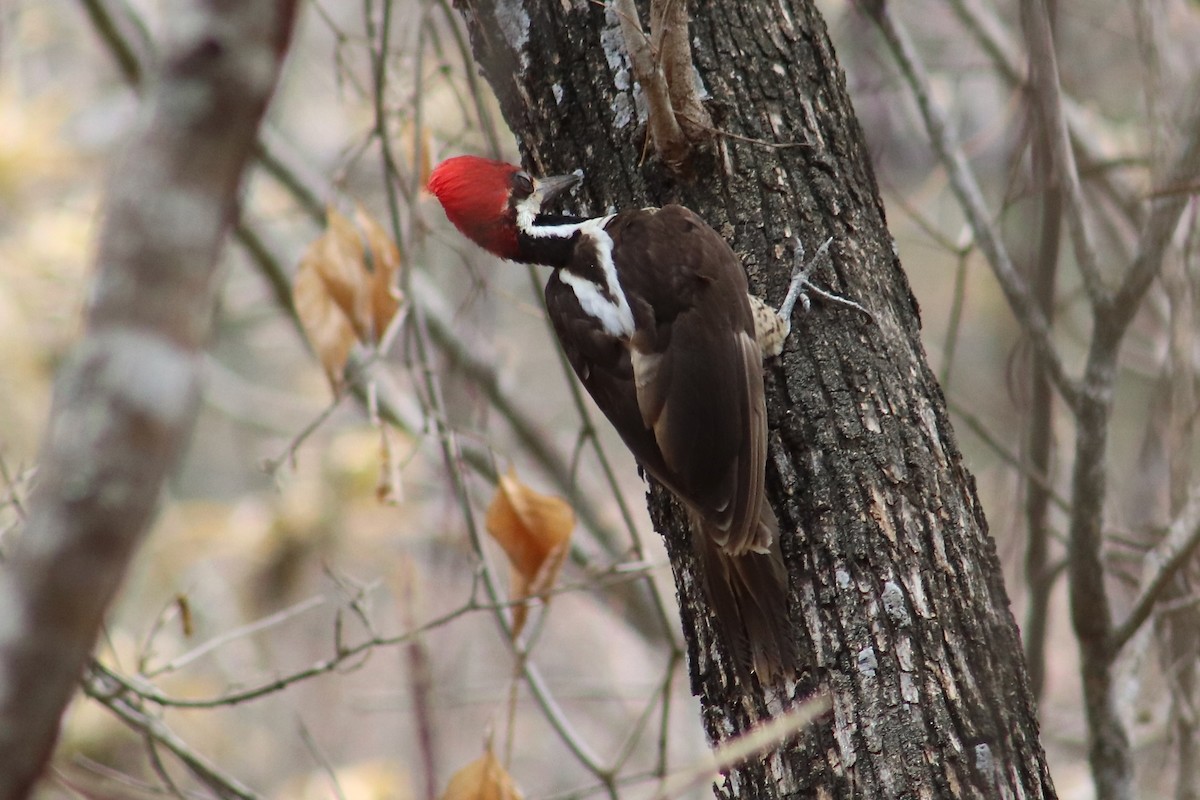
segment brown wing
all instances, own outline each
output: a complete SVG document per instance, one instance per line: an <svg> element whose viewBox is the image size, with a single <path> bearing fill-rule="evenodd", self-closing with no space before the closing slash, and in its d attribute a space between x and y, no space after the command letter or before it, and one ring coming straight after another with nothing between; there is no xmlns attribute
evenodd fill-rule
<svg viewBox="0 0 1200 800"><path fill-rule="evenodd" d="M560 280L557 272L550 277L545 289L548 312L562 347L575 373L602 412L609 420L639 463L659 480L669 484L666 478L667 469L651 428L644 423L637 399L629 348L627 343L607 333L597 319L584 313L573 290Z"/></svg>
<svg viewBox="0 0 1200 800"><path fill-rule="evenodd" d="M760 352L753 336L753 321L740 265L724 240L688 209L670 205L656 212L639 211L620 215L609 225L619 277L634 314L637 331L628 342L607 334L596 320L583 314L572 289L553 276L545 291L554 326L576 373L642 465L704 519L706 532L730 555L764 549L770 542L770 526L762 523L766 431Z"/></svg>

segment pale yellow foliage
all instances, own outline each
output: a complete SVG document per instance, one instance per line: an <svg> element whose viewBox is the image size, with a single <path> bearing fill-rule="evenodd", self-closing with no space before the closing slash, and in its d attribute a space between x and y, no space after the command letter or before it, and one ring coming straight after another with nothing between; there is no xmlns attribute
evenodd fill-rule
<svg viewBox="0 0 1200 800"><path fill-rule="evenodd" d="M524 797L511 777L490 750L482 756L461 769L453 775L440 800L520 800Z"/></svg>

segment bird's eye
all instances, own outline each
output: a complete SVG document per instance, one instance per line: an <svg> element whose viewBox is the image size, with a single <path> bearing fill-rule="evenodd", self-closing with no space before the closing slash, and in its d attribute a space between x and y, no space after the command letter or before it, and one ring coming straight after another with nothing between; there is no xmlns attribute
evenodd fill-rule
<svg viewBox="0 0 1200 800"><path fill-rule="evenodd" d="M513 180L513 189L515 194L522 197L528 196L532 194L534 189L532 181L526 173L514 173Z"/></svg>

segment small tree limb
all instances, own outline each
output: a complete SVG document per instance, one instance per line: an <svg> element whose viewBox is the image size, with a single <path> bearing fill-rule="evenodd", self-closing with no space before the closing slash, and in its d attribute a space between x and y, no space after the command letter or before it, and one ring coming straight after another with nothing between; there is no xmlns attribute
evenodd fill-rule
<svg viewBox="0 0 1200 800"><path fill-rule="evenodd" d="M688 18L685 0L653 0L651 12L651 36L646 36L633 0L615 0L615 10L630 59L634 78L641 85L647 104L649 133L656 152L674 173L683 173L692 157L694 148L708 139L713 128L712 121L700 101L695 88L690 44L688 40Z"/></svg>
<svg viewBox="0 0 1200 800"><path fill-rule="evenodd" d="M295 8L294 0L257 0L253 2L198 4L176 51L167 59L144 118L113 178L107 193L84 336L59 373L28 521L0 577L0 800L26 797L52 751L62 710L74 692L108 605L120 585L129 562L153 520L161 488L187 443L198 408L200 360L196 354L206 340L218 279L218 254L236 214L241 178L289 42Z"/></svg>
<svg viewBox="0 0 1200 800"><path fill-rule="evenodd" d="M1191 488L1188 500L1180 512L1170 525L1160 545L1147 554L1147 574L1143 577L1138 595L1127 618L1110 634L1109 649L1115 656L1137 632L1150 616L1171 580L1193 557L1200 542L1200 483Z"/></svg>

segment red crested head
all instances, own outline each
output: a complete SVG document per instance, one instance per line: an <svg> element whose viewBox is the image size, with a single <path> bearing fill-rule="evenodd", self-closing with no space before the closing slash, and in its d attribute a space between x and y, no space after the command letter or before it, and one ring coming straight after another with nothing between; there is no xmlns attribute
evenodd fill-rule
<svg viewBox="0 0 1200 800"><path fill-rule="evenodd" d="M474 156L458 156L442 162L431 173L427 188L440 202L448 219L466 236L483 248L502 258L515 259L518 253L516 210L512 202L512 191L516 177L523 174L519 168L507 163ZM530 178L523 176L527 186Z"/></svg>
<svg viewBox="0 0 1200 800"><path fill-rule="evenodd" d="M427 188L440 201L449 220L467 237L495 255L511 260L556 266L568 251L562 245L574 235L574 229L563 230L563 225L555 226L542 211L543 205L550 203L580 182L583 174L581 170L565 175L534 178L514 165L473 156L460 156L443 161L431 173ZM557 216L555 222L565 219Z"/></svg>

